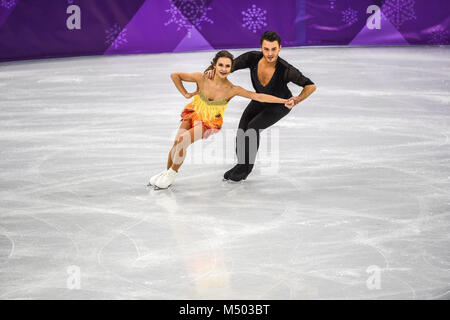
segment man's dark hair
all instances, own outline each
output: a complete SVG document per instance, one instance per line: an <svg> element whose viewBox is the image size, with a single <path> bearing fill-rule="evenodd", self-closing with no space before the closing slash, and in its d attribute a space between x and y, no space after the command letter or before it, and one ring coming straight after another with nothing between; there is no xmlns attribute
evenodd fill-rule
<svg viewBox="0 0 450 320"><path fill-rule="evenodd" d="M277 41L278 41L279 45L281 45L281 39L279 35L274 31L267 31L265 32L264 32L260 39L260 45L262 45L263 41L266 40L270 42Z"/></svg>

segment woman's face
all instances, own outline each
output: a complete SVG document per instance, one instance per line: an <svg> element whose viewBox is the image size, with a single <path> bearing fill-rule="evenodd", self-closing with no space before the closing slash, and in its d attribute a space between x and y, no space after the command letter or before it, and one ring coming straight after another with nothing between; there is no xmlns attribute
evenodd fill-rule
<svg viewBox="0 0 450 320"><path fill-rule="evenodd" d="M231 70L232 63L231 59L230 59L226 57L222 57L220 58L219 58L215 66L216 73L219 77L224 78L225 78L230 74Z"/></svg>

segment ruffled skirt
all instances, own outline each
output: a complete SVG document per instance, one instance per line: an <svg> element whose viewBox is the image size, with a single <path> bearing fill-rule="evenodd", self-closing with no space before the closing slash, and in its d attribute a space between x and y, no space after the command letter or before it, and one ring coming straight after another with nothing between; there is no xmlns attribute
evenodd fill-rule
<svg viewBox="0 0 450 320"><path fill-rule="evenodd" d="M181 121L186 120L190 121L192 127L199 125L202 125L204 132L202 137L204 139L208 138L212 134L214 134L220 131L223 122L223 118L220 114L212 119L202 119L201 115L195 111L195 108L192 102L187 104L181 114Z"/></svg>

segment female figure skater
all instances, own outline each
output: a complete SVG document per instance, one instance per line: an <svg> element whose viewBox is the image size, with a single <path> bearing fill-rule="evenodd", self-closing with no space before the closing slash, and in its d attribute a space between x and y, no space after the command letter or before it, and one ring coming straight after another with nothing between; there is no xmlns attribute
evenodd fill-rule
<svg viewBox="0 0 450 320"><path fill-rule="evenodd" d="M186 150L189 145L202 138L205 139L210 135L218 132L221 128L223 121L223 114L229 102L233 97L238 96L261 102L272 103L282 103L289 107L293 104L293 100L283 99L270 95L248 91L238 86L234 86L227 78L232 69L233 63L233 55L226 50L222 50L217 53L211 63L211 67L215 70L214 77L210 80L201 73L172 73L171 77L176 87L184 97L188 99L194 97L193 101L186 105L181 115L181 124L178 131L173 145L168 156L167 169L150 178L149 185L162 189L168 188L174 181L178 171L186 156ZM181 81L196 82L198 90L192 93L188 93Z"/></svg>

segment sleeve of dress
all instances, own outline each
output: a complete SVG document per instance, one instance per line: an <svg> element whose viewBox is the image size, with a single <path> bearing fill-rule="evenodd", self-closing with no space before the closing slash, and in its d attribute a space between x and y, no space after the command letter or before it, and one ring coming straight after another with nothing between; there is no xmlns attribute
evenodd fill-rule
<svg viewBox="0 0 450 320"><path fill-rule="evenodd" d="M255 58L255 54L251 51L250 51L243 54L242 54L236 58L234 60L232 71L233 72L240 69L249 68Z"/></svg>
<svg viewBox="0 0 450 320"><path fill-rule="evenodd" d="M314 84L310 79L305 76L296 68L291 65L289 65L286 71L286 81L288 82L292 82L298 85L299 86L304 87L308 85L312 85Z"/></svg>

